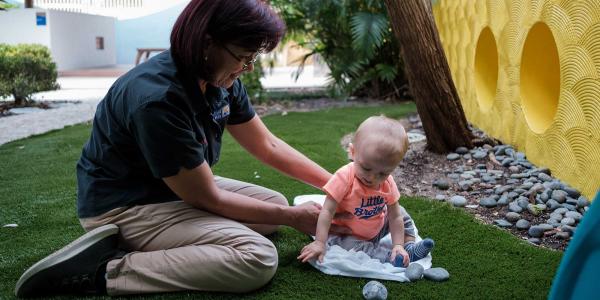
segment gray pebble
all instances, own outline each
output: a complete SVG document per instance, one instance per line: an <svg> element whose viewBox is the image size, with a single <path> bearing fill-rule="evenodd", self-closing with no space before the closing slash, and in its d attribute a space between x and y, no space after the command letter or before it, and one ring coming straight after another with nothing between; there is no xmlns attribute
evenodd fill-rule
<svg viewBox="0 0 600 300"><path fill-rule="evenodd" d="M523 230L529 229L530 225L530 222L524 219L519 219L516 224L516 228Z"/></svg>
<svg viewBox="0 0 600 300"><path fill-rule="evenodd" d="M457 149L456 147L455 153L463 155L464 154L468 153L469 151L469 149L465 147L458 147Z"/></svg>
<svg viewBox="0 0 600 300"><path fill-rule="evenodd" d="M559 222L563 225L566 225L571 226L575 225L576 222L575 219L568 217L564 218Z"/></svg>
<svg viewBox="0 0 600 300"><path fill-rule="evenodd" d="M525 197L520 196L517 200L516 200L518 205L522 208L525 209L527 208L529 204L529 200Z"/></svg>
<svg viewBox="0 0 600 300"><path fill-rule="evenodd" d="M554 190L551 197L554 201L555 200L560 203L564 203L566 200L567 194L565 191L561 190Z"/></svg>
<svg viewBox="0 0 600 300"><path fill-rule="evenodd" d="M557 208L554 212L560 214L564 214L569 211L567 208L559 207L561 208Z"/></svg>
<svg viewBox="0 0 600 300"><path fill-rule="evenodd" d="M467 201L465 197L456 195L450 198L450 202L453 206L458 207L463 207L466 205Z"/></svg>
<svg viewBox="0 0 600 300"><path fill-rule="evenodd" d="M539 173L537 177L541 180L545 182L548 182L552 181L552 177L544 173Z"/></svg>
<svg viewBox="0 0 600 300"><path fill-rule="evenodd" d="M581 193L577 190L573 188L566 186L563 189L569 196L573 198L577 198L581 196Z"/></svg>
<svg viewBox="0 0 600 300"><path fill-rule="evenodd" d="M502 219L497 219L493 222L498 226L504 228L509 228L513 226L514 225L506 220Z"/></svg>
<svg viewBox="0 0 600 300"><path fill-rule="evenodd" d="M580 196L578 199L578 203L577 206L580 207L585 207L589 205L589 201L584 196Z"/></svg>
<svg viewBox="0 0 600 300"><path fill-rule="evenodd" d="M370 281L364 286L362 291L364 299L371 300L383 300L387 299L388 293L386 288L382 283L372 280L374 281Z"/></svg>
<svg viewBox="0 0 600 300"><path fill-rule="evenodd" d="M561 232L563 231L559 232L558 232L555 234L556 238L564 240L566 240L570 238L570 233L566 232Z"/></svg>
<svg viewBox="0 0 600 300"><path fill-rule="evenodd" d="M514 222L518 221L521 217L520 214L519 214L515 212L508 212L507 214L506 212L505 218L510 222Z"/></svg>
<svg viewBox="0 0 600 300"><path fill-rule="evenodd" d="M542 242L541 241L539 238L529 238L528 241L529 242L533 244L538 245Z"/></svg>
<svg viewBox="0 0 600 300"><path fill-rule="evenodd" d="M468 191L472 189L472 186L473 182L469 180L459 181L458 184L459 186L462 191Z"/></svg>
<svg viewBox="0 0 600 300"><path fill-rule="evenodd" d="M442 194L438 194L435 196L435 200L441 201L445 201L446 200L446 196Z"/></svg>
<svg viewBox="0 0 600 300"><path fill-rule="evenodd" d="M487 157L487 152L483 151L477 151L473 154L473 158L478 159L482 159Z"/></svg>
<svg viewBox="0 0 600 300"><path fill-rule="evenodd" d="M431 268L424 271L424 277L430 280L438 282L444 281L449 279L449 275L448 271L443 268L437 267L435 268Z"/></svg>
<svg viewBox="0 0 600 300"><path fill-rule="evenodd" d="M445 190L449 189L450 185L448 181L446 179L442 178L438 179L433 182L433 186L434 186L441 190Z"/></svg>
<svg viewBox="0 0 600 300"><path fill-rule="evenodd" d="M538 238L543 236L543 235L546 230L543 228L537 225L536 225L529 227L528 234L529 236Z"/></svg>
<svg viewBox="0 0 600 300"><path fill-rule="evenodd" d="M566 203L561 204L562 207L568 209L570 211L576 211L576 206Z"/></svg>
<svg viewBox="0 0 600 300"><path fill-rule="evenodd" d="M577 228L572 226L566 225L561 225L560 227L561 231L568 232L572 235L575 231L576 229Z"/></svg>
<svg viewBox="0 0 600 300"><path fill-rule="evenodd" d="M562 220L563 219L563 215L561 213L557 213L555 210L553 213L551 213L549 217L552 219L554 219L558 221Z"/></svg>
<svg viewBox="0 0 600 300"><path fill-rule="evenodd" d="M447 160L452 161L458 160L461 156L459 154L455 153L451 153L447 155Z"/></svg>
<svg viewBox="0 0 600 300"><path fill-rule="evenodd" d="M537 225L538 226L545 230L545 231L552 230L554 227L552 225L544 223Z"/></svg>
<svg viewBox="0 0 600 300"><path fill-rule="evenodd" d="M579 213L574 211L568 211L566 212L565 213L565 217L572 218L576 221L580 221L583 216Z"/></svg>
<svg viewBox="0 0 600 300"><path fill-rule="evenodd" d="M546 203L550 209L551 210L553 210L561 208L559 203L556 201L552 199L551 199L546 202Z"/></svg>
<svg viewBox="0 0 600 300"><path fill-rule="evenodd" d="M421 279L423 275L424 271L424 270L423 266L417 263L412 263L406 268L405 273L406 275L411 282Z"/></svg>
<svg viewBox="0 0 600 300"><path fill-rule="evenodd" d="M503 206L507 206L510 201L510 200L507 195L502 195L504 196L501 196L497 203L498 205Z"/></svg>
<svg viewBox="0 0 600 300"><path fill-rule="evenodd" d="M509 205L509 211L517 213L521 213L523 210L523 208L519 206L516 202L510 202Z"/></svg>
<svg viewBox="0 0 600 300"><path fill-rule="evenodd" d="M510 172L513 173L518 173L520 170L521 169L517 166L510 166L509 169Z"/></svg>
<svg viewBox="0 0 600 300"><path fill-rule="evenodd" d="M506 158L502 160L501 165L505 167L507 167L511 166L511 162L512 163L515 161L511 158Z"/></svg>
<svg viewBox="0 0 600 300"><path fill-rule="evenodd" d="M480 200L480 205L489 208L498 206L497 205L497 201L492 197L487 197Z"/></svg>

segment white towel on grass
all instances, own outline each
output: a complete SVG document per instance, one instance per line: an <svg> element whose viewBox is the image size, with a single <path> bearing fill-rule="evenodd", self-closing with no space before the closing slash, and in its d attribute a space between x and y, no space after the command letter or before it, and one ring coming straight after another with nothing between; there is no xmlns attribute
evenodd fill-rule
<svg viewBox="0 0 600 300"><path fill-rule="evenodd" d="M324 273L330 275L387 280L403 282L408 282L409 280L405 275L405 268L399 267L395 267L389 263L381 263L380 260L372 258L363 251L346 250L341 247L336 245L328 246L328 248L322 263L314 259L309 262L312 266ZM318 195L303 195L295 197L293 203L296 206L311 201L318 203L322 205L325 199L325 195ZM387 234L379 243L379 247L384 248L382 252L390 251L392 247L391 235ZM431 268L432 257L430 252L424 259L413 262L421 265L426 269ZM415 223L416 242L422 240L418 233L418 230ZM330 235L329 239L338 238Z"/></svg>

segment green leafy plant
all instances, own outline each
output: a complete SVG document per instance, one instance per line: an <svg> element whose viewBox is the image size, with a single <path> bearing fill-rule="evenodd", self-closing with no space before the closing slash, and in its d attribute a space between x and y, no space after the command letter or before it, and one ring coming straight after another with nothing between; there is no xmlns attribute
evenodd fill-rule
<svg viewBox="0 0 600 300"><path fill-rule="evenodd" d="M344 0L321 1L301 0L294 1L288 0L275 0L270 1L278 10L286 22L289 34L289 38L312 51L303 57L300 65L299 73L307 59L313 55L320 55L331 70L329 83L332 94L339 97L356 96L388 99L402 99L406 90L406 80L403 75L403 65L399 55L399 48L392 33L383 1L367 0L348 1Z"/></svg>
<svg viewBox="0 0 600 300"><path fill-rule="evenodd" d="M254 70L251 72L244 73L240 78L246 89L248 96L253 103L258 104L263 102L265 98L265 91L260 80L264 73L261 64L260 58L254 63Z"/></svg>
<svg viewBox="0 0 600 300"><path fill-rule="evenodd" d="M0 44L0 81L0 97L14 96L15 106L22 106L31 100L31 94L42 91L53 90L58 89L56 64L53 62L48 48L42 45L30 44L20 44L15 46L4 44Z"/></svg>

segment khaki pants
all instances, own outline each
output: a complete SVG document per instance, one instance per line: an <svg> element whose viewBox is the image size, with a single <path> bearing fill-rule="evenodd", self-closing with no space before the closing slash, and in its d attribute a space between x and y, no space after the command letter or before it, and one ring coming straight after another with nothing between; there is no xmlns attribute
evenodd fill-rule
<svg viewBox="0 0 600 300"><path fill-rule="evenodd" d="M278 262L277 252L272 242L249 227L264 233L276 230L276 226L262 225L246 225L193 207L181 201L169 202L114 209L98 217L79 219L86 232L106 224L114 224L120 227L120 247L129 252L123 258L110 261L107 266L107 290L109 295L117 295L166 292L188 290L238 292L247 292L263 286L274 276ZM279 193L262 187L239 181L220 177L214 177L219 188L249 196L261 200L283 205L287 205L287 200Z"/></svg>

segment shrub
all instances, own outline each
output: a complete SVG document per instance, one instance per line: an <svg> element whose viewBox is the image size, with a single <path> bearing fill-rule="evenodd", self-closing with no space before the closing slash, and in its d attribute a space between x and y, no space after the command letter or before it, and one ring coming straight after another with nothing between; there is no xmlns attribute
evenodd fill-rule
<svg viewBox="0 0 600 300"><path fill-rule="evenodd" d="M263 77L264 72L261 66L261 61L259 58L254 65L254 69L252 72L244 73L240 78L246 89L249 99L255 104L259 104L263 102L265 97L265 91L260 81L260 78Z"/></svg>
<svg viewBox="0 0 600 300"><path fill-rule="evenodd" d="M334 96L343 97L351 95L363 97L403 100L407 82L403 72L404 68L400 57L399 46L391 30L384 1L368 0L343 1L339 0L325 1L303 0L272 0L271 2L278 10L285 21L288 29L288 38L294 40L312 51L305 58L318 53L324 60L331 71L330 76L330 86Z"/></svg>
<svg viewBox="0 0 600 300"><path fill-rule="evenodd" d="M57 77L56 64L53 62L48 48L42 45L30 44L21 44L14 46L4 44L0 44L0 97L14 96L15 106L21 106L27 103L30 99L31 94L42 91L54 90L59 87L56 81Z"/></svg>

